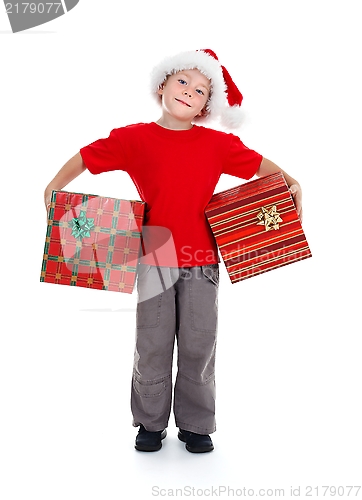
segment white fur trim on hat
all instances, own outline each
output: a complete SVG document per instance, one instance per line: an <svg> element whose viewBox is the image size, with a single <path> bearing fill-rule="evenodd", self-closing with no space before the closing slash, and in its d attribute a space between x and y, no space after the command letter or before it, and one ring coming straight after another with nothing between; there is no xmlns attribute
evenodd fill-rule
<svg viewBox="0 0 362 500"><path fill-rule="evenodd" d="M213 119L217 117L222 117L227 109L228 106L226 92L227 89L220 64L216 59L204 51L186 51L174 56L168 57L159 63L151 72L151 91L159 103L160 101L157 92L168 76L183 70L192 69L197 69L209 79L211 80L211 95L206 107L207 115L202 117L195 117L194 121L198 120L202 121L209 117ZM233 123L232 119L229 123Z"/></svg>

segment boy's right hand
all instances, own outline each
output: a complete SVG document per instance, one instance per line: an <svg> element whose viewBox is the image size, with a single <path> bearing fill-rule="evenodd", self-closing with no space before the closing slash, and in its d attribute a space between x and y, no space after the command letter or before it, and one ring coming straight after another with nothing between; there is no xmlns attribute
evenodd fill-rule
<svg viewBox="0 0 362 500"><path fill-rule="evenodd" d="M44 195L44 200L46 209L48 214L52 192L54 190L59 190L63 189L66 185L87 169L80 154L80 152L78 152L62 167L53 179L48 185L45 190Z"/></svg>
<svg viewBox="0 0 362 500"><path fill-rule="evenodd" d="M44 201L46 209L47 219L46 219L48 223L48 221L49 211L51 202L50 201L50 195L45 194L44 197Z"/></svg>

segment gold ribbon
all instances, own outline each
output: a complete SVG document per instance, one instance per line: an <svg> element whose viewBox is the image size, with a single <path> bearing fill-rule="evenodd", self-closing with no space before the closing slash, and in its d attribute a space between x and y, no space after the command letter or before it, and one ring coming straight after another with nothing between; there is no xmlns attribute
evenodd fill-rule
<svg viewBox="0 0 362 500"><path fill-rule="evenodd" d="M279 224L282 220L278 212L277 213L276 205L274 205L269 209L266 207L262 207L257 215L260 222L257 223L257 225L264 225L267 232L272 229L277 230L280 228Z"/></svg>

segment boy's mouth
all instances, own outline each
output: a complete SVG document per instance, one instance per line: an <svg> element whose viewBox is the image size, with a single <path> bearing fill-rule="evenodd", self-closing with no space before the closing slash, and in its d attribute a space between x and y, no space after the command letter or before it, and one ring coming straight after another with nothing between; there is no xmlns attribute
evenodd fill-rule
<svg viewBox="0 0 362 500"><path fill-rule="evenodd" d="M189 104L179 99L175 98L175 100L189 107L191 107Z"/></svg>

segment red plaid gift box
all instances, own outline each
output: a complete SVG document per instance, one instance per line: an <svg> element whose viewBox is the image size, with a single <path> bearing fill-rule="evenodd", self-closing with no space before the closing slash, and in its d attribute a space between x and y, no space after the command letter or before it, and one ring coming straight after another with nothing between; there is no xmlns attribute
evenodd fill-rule
<svg viewBox="0 0 362 500"><path fill-rule="evenodd" d="M128 293L132 293L134 286L138 261L141 245L141 233L145 206L144 202L103 197L92 195L62 191L53 191L48 218L48 223L40 281L44 282Z"/></svg>
<svg viewBox="0 0 362 500"><path fill-rule="evenodd" d="M210 225L231 281L233 283L312 256L299 219L290 191L282 173L278 172L246 183L242 185L213 195L205 210L206 215Z"/></svg>

